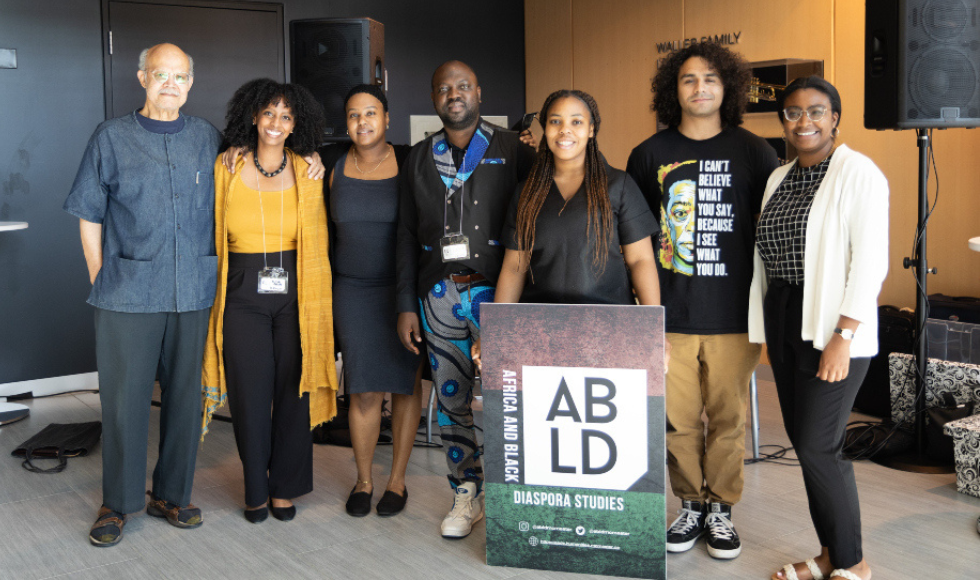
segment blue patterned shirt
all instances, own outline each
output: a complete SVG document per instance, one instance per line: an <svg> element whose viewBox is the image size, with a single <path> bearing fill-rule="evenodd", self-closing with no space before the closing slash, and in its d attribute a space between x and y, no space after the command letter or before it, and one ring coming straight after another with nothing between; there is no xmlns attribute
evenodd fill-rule
<svg viewBox="0 0 980 580"><path fill-rule="evenodd" d="M101 123L89 141L73 186L64 205L65 210L78 218L103 225L103 263L87 302L101 309L130 313L185 312L205 309L212 305L216 290L217 264L214 243L214 189L213 168L220 141L220 132L204 119L182 115L185 122L179 133L163 134L149 131L138 122L135 113Z"/></svg>

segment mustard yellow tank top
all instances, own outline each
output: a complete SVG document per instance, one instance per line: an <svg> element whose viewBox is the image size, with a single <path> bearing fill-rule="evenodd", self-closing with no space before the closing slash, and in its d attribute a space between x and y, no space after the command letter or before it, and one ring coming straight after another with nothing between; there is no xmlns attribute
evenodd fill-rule
<svg viewBox="0 0 980 580"><path fill-rule="evenodd" d="M295 185L285 191L260 192L245 185L241 179L235 179L232 184L226 219L228 238L228 251L236 253L263 253L262 233L263 229L262 215L264 211L265 252L272 253L297 249L298 218L297 213L298 191Z"/></svg>

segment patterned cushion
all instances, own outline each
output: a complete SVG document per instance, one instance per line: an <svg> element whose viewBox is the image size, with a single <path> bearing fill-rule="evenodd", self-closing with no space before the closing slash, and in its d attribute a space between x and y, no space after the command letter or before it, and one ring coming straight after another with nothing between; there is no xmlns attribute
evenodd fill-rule
<svg viewBox="0 0 980 580"><path fill-rule="evenodd" d="M939 405L938 397L947 392L951 393L958 404L972 402L980 403L980 365L953 362L930 358L927 367L925 401L927 409ZM911 428L915 402L915 371L912 354L892 353L889 357L889 371L892 419L897 423L904 423L906 427Z"/></svg>
<svg viewBox="0 0 980 580"><path fill-rule="evenodd" d="M954 452L958 491L976 497L980 497L980 414L976 414L969 417L947 423L944 427L945 434L953 436L954 440Z"/></svg>

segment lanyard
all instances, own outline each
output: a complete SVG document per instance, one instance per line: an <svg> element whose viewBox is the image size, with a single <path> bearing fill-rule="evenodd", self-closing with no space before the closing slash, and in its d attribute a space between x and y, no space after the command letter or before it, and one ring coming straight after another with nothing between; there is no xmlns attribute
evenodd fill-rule
<svg viewBox="0 0 980 580"><path fill-rule="evenodd" d="M262 200L262 193L259 173L256 169L256 183L259 194L260 214L261 219L263 250L263 258L265 270L268 270L266 240L264 218L264 212ZM283 245L284 203L285 191L283 190L284 182L283 173L280 173L280 197L281 201L280 228L280 261L279 270L283 270ZM257 150L254 154L257 155Z"/></svg>
<svg viewBox="0 0 980 580"><path fill-rule="evenodd" d="M447 188L446 202L444 205L444 220L443 237L451 235L461 235L462 233L463 218L465 194L465 183L460 183L460 217L458 230L454 233L444 233L448 231L448 208L451 203L451 199L452 194L451 190Z"/></svg>

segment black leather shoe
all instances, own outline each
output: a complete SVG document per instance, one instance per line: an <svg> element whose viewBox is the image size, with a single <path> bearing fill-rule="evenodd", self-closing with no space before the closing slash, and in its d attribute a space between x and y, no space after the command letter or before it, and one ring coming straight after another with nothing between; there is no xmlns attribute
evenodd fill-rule
<svg viewBox="0 0 980 580"><path fill-rule="evenodd" d="M266 520L268 516L269 511L267 507L263 507L255 509L244 509L244 518L251 523L256 524Z"/></svg>
<svg viewBox="0 0 980 580"><path fill-rule="evenodd" d="M387 489L376 507L379 516L392 516L403 510L407 502L407 486L401 496Z"/></svg>
<svg viewBox="0 0 980 580"><path fill-rule="evenodd" d="M371 510L371 503L373 492L356 492L356 487L352 489L346 504L346 510L348 514L354 517L363 517L369 514Z"/></svg>
<svg viewBox="0 0 980 580"><path fill-rule="evenodd" d="M270 501L269 505L272 516L276 519L282 521L291 521L296 516L296 509L294 505L288 507L280 508L273 506Z"/></svg>

